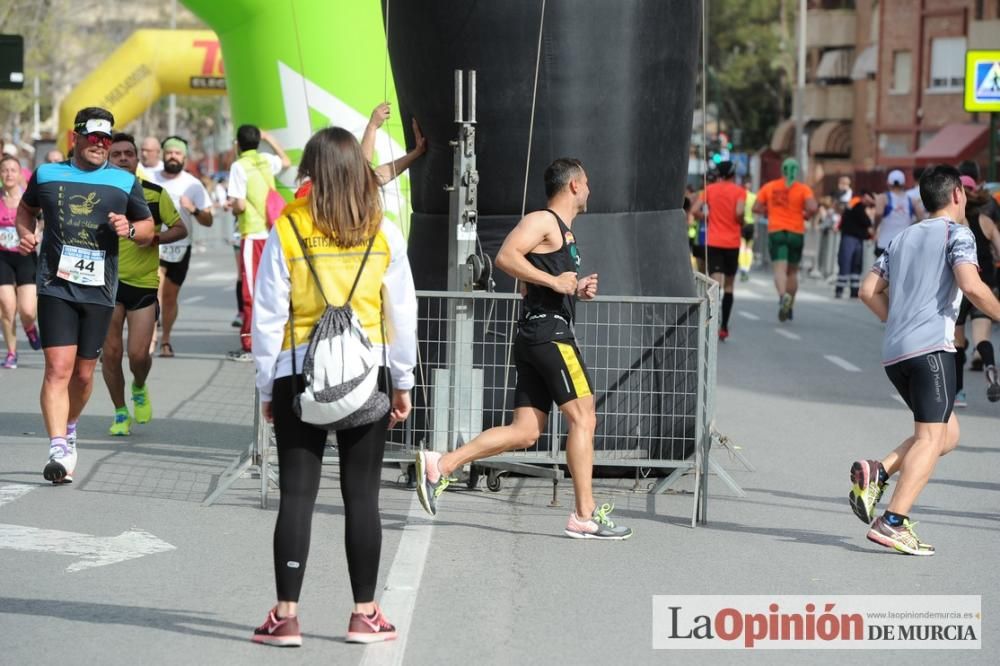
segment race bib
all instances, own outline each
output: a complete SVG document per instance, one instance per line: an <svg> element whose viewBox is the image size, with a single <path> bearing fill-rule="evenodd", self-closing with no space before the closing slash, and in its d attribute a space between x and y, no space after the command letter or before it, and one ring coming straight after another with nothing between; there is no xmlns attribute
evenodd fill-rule
<svg viewBox="0 0 1000 666"><path fill-rule="evenodd" d="M57 277L84 286L103 286L105 273L105 251L84 249L68 245L64 245L60 256L57 273Z"/></svg>
<svg viewBox="0 0 1000 666"><path fill-rule="evenodd" d="M18 248L19 244L19 237L16 228L12 226L10 227L0 227L0 248L7 250L14 250Z"/></svg>
<svg viewBox="0 0 1000 666"><path fill-rule="evenodd" d="M160 253L160 259L169 263L177 263L182 261L189 246L185 245L167 244L169 245L161 245L159 249Z"/></svg>

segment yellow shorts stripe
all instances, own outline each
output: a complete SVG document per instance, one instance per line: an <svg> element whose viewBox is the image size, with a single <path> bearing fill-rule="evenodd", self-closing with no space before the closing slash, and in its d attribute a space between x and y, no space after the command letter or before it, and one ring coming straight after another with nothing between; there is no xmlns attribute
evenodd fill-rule
<svg viewBox="0 0 1000 666"><path fill-rule="evenodd" d="M557 342L553 342L559 350L571 380L576 397L580 398L592 395L592 393L584 370L577 356L576 351L572 345L565 343Z"/></svg>

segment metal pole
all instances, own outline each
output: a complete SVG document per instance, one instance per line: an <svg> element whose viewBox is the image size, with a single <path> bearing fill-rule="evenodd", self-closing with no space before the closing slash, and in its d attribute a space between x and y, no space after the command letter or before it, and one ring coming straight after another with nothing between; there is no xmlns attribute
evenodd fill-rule
<svg viewBox="0 0 1000 666"><path fill-rule="evenodd" d="M991 182L997 181L997 135L998 131L997 118L998 114L993 111L990 115L990 127L989 131L990 135L989 148L989 164L988 175Z"/></svg>
<svg viewBox="0 0 1000 666"><path fill-rule="evenodd" d="M176 94L171 94L168 99L168 135L176 135ZM176 26L177 0L172 0L171 3L170 29L175 30Z"/></svg>
<svg viewBox="0 0 1000 666"><path fill-rule="evenodd" d="M37 75L34 79L33 94L33 127L31 137L34 142L41 138L40 131L40 83L39 78ZM39 158L36 154L36 160Z"/></svg>
<svg viewBox="0 0 1000 666"><path fill-rule="evenodd" d="M798 32L797 39L798 44L797 79L794 104L795 132L795 156L800 166L800 179L804 179L804 175L806 168L806 150L804 132L804 91L806 80L806 23L807 5L806 0L799 0Z"/></svg>

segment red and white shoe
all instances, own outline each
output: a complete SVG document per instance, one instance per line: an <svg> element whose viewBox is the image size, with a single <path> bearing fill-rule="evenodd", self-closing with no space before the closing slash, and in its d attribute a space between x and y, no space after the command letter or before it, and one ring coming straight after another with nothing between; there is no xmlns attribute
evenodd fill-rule
<svg viewBox="0 0 1000 666"><path fill-rule="evenodd" d="M346 642L353 643L371 643L394 640L397 638L396 628L385 618L380 607L376 606L376 610L373 616L367 616L362 613L352 613L346 638Z"/></svg>

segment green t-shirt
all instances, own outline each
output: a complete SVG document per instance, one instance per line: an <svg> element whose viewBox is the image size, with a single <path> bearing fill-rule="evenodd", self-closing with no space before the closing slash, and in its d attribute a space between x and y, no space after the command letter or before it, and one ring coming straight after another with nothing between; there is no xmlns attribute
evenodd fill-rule
<svg viewBox="0 0 1000 666"><path fill-rule="evenodd" d="M134 287L158 289L159 248L155 247L143 247L125 238L119 238L119 281ZM159 230L163 224L172 228L181 218L168 193L160 185L142 179L141 184L144 196L154 221L154 229Z"/></svg>

